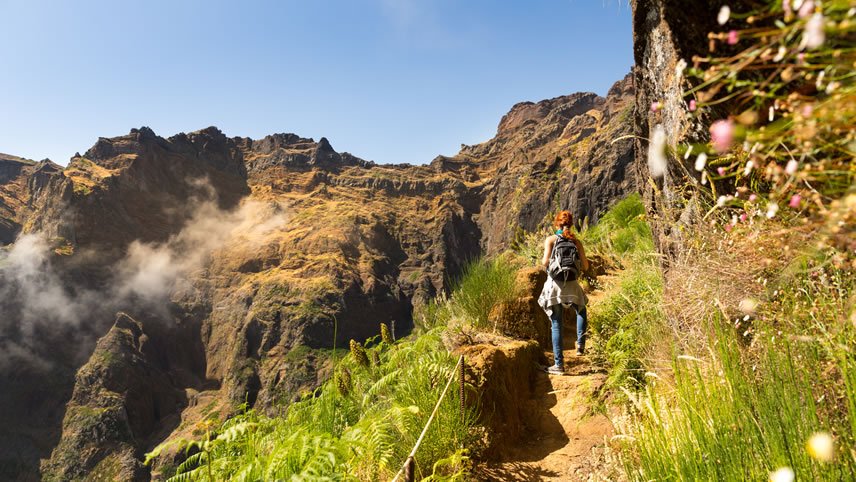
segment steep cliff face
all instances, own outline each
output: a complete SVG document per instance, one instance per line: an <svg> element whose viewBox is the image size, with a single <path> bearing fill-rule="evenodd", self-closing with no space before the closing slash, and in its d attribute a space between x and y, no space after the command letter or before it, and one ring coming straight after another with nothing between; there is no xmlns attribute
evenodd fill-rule
<svg viewBox="0 0 856 482"><path fill-rule="evenodd" d="M714 2L667 0L633 0L634 77L636 89L635 108L632 121L635 138L634 150L637 159L644 160L655 126L661 126L670 145L705 142L708 133L693 129L683 92L688 87L675 69L681 60L692 66L694 56L705 56L708 52L708 32L722 29L716 22L716 15L723 4ZM682 243L680 225L696 221L697 211L695 201L680 188L692 180L686 174L692 171L692 160L671 159L666 174L646 182L651 177L645 162L636 163L640 191L652 215L651 220L658 251L668 256L681 249ZM728 3L733 11L748 11L752 2L734 1ZM654 102L662 106L655 111L650 108Z"/></svg>
<svg viewBox="0 0 856 482"><path fill-rule="evenodd" d="M496 138L425 166L379 165L334 150L326 139L315 140L280 133L260 139L228 138L215 127L162 139L146 127L117 138L101 139L83 155L74 156L67 168L12 159L0 161L6 239L24 235L0 254L0 283L5 320L0 323L0 340L8 350L0 369L5 417L0 460L23 460L29 468L42 456L44 475L64 479L92 472L146 478L135 459L171 433L191 435L200 419L228 415L241 403L272 411L316 386L326 374L325 349L377 335L380 323L392 325L399 336L410 331L412 306L445 290L469 259L506 249L516 228L535 230L557 207L571 207L579 218L595 218L614 199L636 188L627 171L633 160L630 140L613 141L628 132L633 89L630 77L616 84L605 99L593 94L575 94L537 103L518 104L501 120ZM15 276L19 264L33 271L30 277ZM63 313L39 311L49 300ZM34 376L46 380L39 388L27 382Z"/></svg>
<svg viewBox="0 0 856 482"><path fill-rule="evenodd" d="M38 211L47 196L45 191L49 191L48 186L51 182L63 168L47 160L36 162L18 157L0 153L0 245L12 243L21 231L25 222L31 213Z"/></svg>
<svg viewBox="0 0 856 482"><path fill-rule="evenodd" d="M628 175L634 168L631 135L633 131L632 116L634 88L633 77L629 75L612 86L606 98L590 93L575 94L538 102L518 104L501 120L496 137L485 143L463 148L457 158L474 163L484 184L484 200L480 210L479 225L484 233L483 246L489 254L505 249L517 230L534 231L545 224L545 220L561 208L571 210L579 226L587 218L594 223L612 201L636 190L636 177Z"/></svg>

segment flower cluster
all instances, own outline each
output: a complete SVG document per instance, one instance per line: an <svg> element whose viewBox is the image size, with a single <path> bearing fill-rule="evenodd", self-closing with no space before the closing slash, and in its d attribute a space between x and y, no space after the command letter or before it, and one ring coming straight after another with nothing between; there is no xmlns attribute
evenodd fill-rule
<svg viewBox="0 0 856 482"><path fill-rule="evenodd" d="M700 184L710 190L718 208L733 211L726 230L753 219L773 218L785 211L797 215L825 214L830 204L853 188L856 177L856 82L856 41L856 8L847 0L785 0L771 3L765 10L738 14L724 5L716 16L721 31L709 33L710 55L693 57L691 67L680 66L681 75L686 71L686 107L692 118L710 133L710 143L678 146L700 175ZM652 111L662 104L655 102Z"/></svg>

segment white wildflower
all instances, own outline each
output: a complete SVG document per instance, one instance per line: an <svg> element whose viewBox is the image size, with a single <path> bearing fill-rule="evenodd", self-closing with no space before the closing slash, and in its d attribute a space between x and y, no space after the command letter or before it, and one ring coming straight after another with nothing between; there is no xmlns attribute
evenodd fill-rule
<svg viewBox="0 0 856 482"><path fill-rule="evenodd" d="M840 88L840 83L836 81L833 81L829 83L825 89L825 93L828 94L832 94L839 86Z"/></svg>
<svg viewBox="0 0 856 482"><path fill-rule="evenodd" d="M816 432L807 440L806 448L809 454L810 455L817 460L824 462L828 462L832 461L834 454L834 445L833 440L829 433L825 432Z"/></svg>
<svg viewBox="0 0 856 482"><path fill-rule="evenodd" d="M758 305L757 301L751 298L746 298L741 300L738 306L739 310L746 315L754 315Z"/></svg>
<svg viewBox="0 0 856 482"><path fill-rule="evenodd" d="M824 23L825 19L822 13L816 11L809 19L806 23L802 40L800 44L800 49L814 49L820 47L825 41Z"/></svg>
<svg viewBox="0 0 856 482"><path fill-rule="evenodd" d="M767 218L774 218L777 213L779 208L778 204L774 202L770 202L768 205L766 214Z"/></svg>
<svg viewBox="0 0 856 482"><path fill-rule="evenodd" d="M773 62L779 62L783 60L787 52L787 50L785 46L780 46L777 52L777 53L773 59Z"/></svg>
<svg viewBox="0 0 856 482"><path fill-rule="evenodd" d="M768 121L771 122L774 120L775 110L774 106L770 106L769 108L768 115Z"/></svg>
<svg viewBox="0 0 856 482"><path fill-rule="evenodd" d="M691 155L693 150L693 146L691 144L687 149L684 155L684 160L687 160L690 156Z"/></svg>
<svg viewBox="0 0 856 482"><path fill-rule="evenodd" d="M717 15L717 21L719 25L723 25L729 20L731 11L729 5L723 5Z"/></svg>
<svg viewBox="0 0 856 482"><path fill-rule="evenodd" d="M717 200L717 204L716 202L717 207L724 207L726 203L728 200L727 196L721 195Z"/></svg>
<svg viewBox="0 0 856 482"><path fill-rule="evenodd" d="M796 172L798 168L798 163L795 159L791 159L787 164L785 169L785 173L789 175L794 175Z"/></svg>
<svg viewBox="0 0 856 482"><path fill-rule="evenodd" d="M695 162L694 167L696 171L703 171L706 165L708 157L706 153L702 152L698 156Z"/></svg>
<svg viewBox="0 0 856 482"><path fill-rule="evenodd" d="M825 71L821 71L818 75L816 82L816 87L818 90L822 90L823 88L822 86L825 75Z"/></svg>
<svg viewBox="0 0 856 482"><path fill-rule="evenodd" d="M769 478L770 482L793 482L795 479L795 475L792 469L788 467L782 467L771 473Z"/></svg>
<svg viewBox="0 0 856 482"><path fill-rule="evenodd" d="M666 145L666 135L662 126L658 124L655 126L648 150L648 165L650 172L653 177L658 178L665 174L667 167L667 160L665 151Z"/></svg>
<svg viewBox="0 0 856 482"><path fill-rule="evenodd" d="M746 164L743 174L744 176L748 176L750 174L754 167L754 163L752 160L748 160Z"/></svg>

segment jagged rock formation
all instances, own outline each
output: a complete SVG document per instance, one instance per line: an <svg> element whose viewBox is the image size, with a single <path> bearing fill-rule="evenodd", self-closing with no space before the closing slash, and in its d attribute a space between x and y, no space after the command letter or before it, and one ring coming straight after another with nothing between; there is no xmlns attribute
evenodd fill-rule
<svg viewBox="0 0 856 482"><path fill-rule="evenodd" d="M142 324L124 313L120 313L111 329L98 342L88 362L77 372L75 387L63 420L63 436L50 461L43 466L43 478L47 480L67 480L88 476L93 480L139 480L146 476L138 458L137 447L144 443L165 415L174 413L184 405L184 393L175 389L163 363L165 349L154 344L168 339L151 339Z"/></svg>
<svg viewBox="0 0 856 482"><path fill-rule="evenodd" d="M0 245L12 243L20 232L29 214L36 210L45 202L41 194L53 175L61 171L62 167L47 160L36 162L18 157L0 153Z"/></svg>
<svg viewBox="0 0 856 482"><path fill-rule="evenodd" d="M199 420L228 416L240 402L272 411L314 387L326 374L325 349L377 335L380 323L394 324L399 336L410 329L412 306L444 291L470 258L508 248L515 230L536 230L558 207L572 208L579 218L596 219L611 201L634 191L632 141L616 140L632 131L633 84L629 76L610 89L609 97L583 93L514 106L500 123L496 138L424 165L378 165L335 150L325 138L317 142L291 134L275 134L262 139L230 138L215 128L163 138L144 127L98 143L63 169L52 164L0 158L3 230L9 240L19 233L43 233L49 250L43 265L74 301L70 322L36 319L20 330L28 311L20 281L6 275L0 308L10 315L0 325L0 342L13 343L48 362L41 369L51 374L37 390L26 381L40 372L0 370L0 404L5 409L0 460L25 460L30 468L42 456L44 474L62 480L94 471L124 477L148 477L136 461L142 453L171 434L192 435ZM28 440L22 453L14 454L9 447L21 438ZM40 417L37 423L20 408L35 397L30 413Z"/></svg>

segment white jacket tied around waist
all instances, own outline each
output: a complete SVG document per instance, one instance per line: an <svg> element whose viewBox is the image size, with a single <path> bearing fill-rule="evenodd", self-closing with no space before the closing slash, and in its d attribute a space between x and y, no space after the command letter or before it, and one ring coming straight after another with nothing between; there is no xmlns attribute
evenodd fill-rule
<svg viewBox="0 0 856 482"><path fill-rule="evenodd" d="M557 282L548 276L538 300L538 304L542 307L548 316L552 316L553 307L560 304L567 305L573 304L579 309L585 308L587 302L587 298L581 286L577 280L562 282Z"/></svg>

